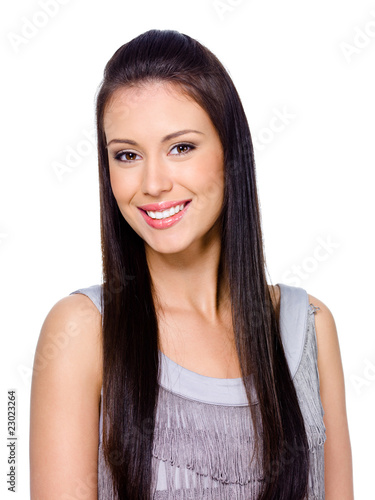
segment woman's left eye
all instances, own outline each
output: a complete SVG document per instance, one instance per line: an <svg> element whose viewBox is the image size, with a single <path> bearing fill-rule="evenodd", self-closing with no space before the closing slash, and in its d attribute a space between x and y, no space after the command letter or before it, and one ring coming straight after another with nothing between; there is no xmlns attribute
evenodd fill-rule
<svg viewBox="0 0 375 500"><path fill-rule="evenodd" d="M171 153L173 150L177 150L177 153L172 153L172 155L181 155L186 154L195 149L195 146L194 146L190 144L182 143L177 145L172 148Z"/></svg>
<svg viewBox="0 0 375 500"><path fill-rule="evenodd" d="M135 160L136 158L134 157L139 156L135 153L130 151L122 151L114 155L114 159L125 163L129 163Z"/></svg>

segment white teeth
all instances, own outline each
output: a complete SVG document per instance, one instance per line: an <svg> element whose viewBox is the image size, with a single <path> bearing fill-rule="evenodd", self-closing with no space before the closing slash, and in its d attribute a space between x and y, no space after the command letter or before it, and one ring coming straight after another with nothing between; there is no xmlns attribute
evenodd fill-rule
<svg viewBox="0 0 375 500"><path fill-rule="evenodd" d="M184 208L185 204L181 204L164 211L146 211L146 212L151 218L156 219L163 219L174 215L180 211Z"/></svg>

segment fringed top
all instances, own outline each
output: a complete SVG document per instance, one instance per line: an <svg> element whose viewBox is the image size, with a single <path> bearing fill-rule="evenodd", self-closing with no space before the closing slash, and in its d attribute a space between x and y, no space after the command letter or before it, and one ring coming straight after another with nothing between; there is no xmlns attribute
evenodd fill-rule
<svg viewBox="0 0 375 500"><path fill-rule="evenodd" d="M185 499L200 500L225 500L229 499L248 500L258 498L262 483L262 471L259 464L251 460L254 449L254 431L248 402L242 378L226 379L203 376L178 365L159 351L161 366L161 377L152 454L152 499L157 500ZM314 314L318 308L308 302L307 292L302 288L279 284L281 293L280 304L280 327L283 345L303 416L308 439L310 464L307 499L325 499L324 482L324 444L326 436L323 419L324 411L321 403L317 362L317 347ZM98 463L98 500L113 500L111 479L105 464L102 449L102 404L100 417ZM71 292L87 294L101 312L101 288L99 284ZM251 404L258 408L258 400L254 389ZM260 421L260 411L256 411L257 417Z"/></svg>

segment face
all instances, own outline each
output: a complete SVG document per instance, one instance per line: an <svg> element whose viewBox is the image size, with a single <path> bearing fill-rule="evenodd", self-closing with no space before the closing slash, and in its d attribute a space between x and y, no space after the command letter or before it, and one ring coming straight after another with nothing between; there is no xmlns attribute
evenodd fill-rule
<svg viewBox="0 0 375 500"><path fill-rule="evenodd" d="M224 171L222 146L218 135L208 115L195 101L183 94L177 86L158 82L135 88L124 88L116 91L107 105L104 115L104 128L107 145L111 186L120 211L127 222L145 242L146 250L164 253L178 253L190 248L200 249L210 243L212 239L221 237L218 219L222 207L224 191Z"/></svg>

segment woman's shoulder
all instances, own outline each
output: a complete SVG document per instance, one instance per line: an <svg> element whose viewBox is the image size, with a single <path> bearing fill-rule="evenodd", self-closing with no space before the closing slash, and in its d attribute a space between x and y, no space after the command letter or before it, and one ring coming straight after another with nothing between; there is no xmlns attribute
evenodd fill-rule
<svg viewBox="0 0 375 500"><path fill-rule="evenodd" d="M279 306L282 294L284 297L284 308L286 300L287 302L289 312L291 306L295 307L297 312L303 307L308 306L305 312L306 316L309 310L311 313L311 305L313 309L315 321L315 329L317 341L319 343L326 349L330 347L329 344L337 340L337 334L336 327L333 315L330 309L323 301L308 293L306 289L299 287L281 284L282 288L281 293L278 285L271 287L274 291L274 299Z"/></svg>
<svg viewBox="0 0 375 500"><path fill-rule="evenodd" d="M325 486L326 494L334 496L339 495L340 498L353 498L352 456L346 407L345 388L345 381L340 350L339 339L334 318L330 309L323 301L308 293L309 304L314 304L315 327L317 342L319 379L321 400L324 411L324 423L326 428L327 442L331 444L325 447Z"/></svg>
<svg viewBox="0 0 375 500"><path fill-rule="evenodd" d="M337 333L335 321L332 313L328 306L321 300L311 294L307 294L308 298L308 304L314 306L315 326L316 334L318 343L327 344L327 342L330 338L331 343L336 337L337 341Z"/></svg>
<svg viewBox="0 0 375 500"><path fill-rule="evenodd" d="M64 297L56 302L49 311L42 325L34 357L30 407L30 486L32 498L62 498L66 495L73 495L77 482L94 474L97 469L97 461L100 393L101 389L101 316L94 304L85 295L78 294ZM90 498L96 498L97 493L94 487ZM43 451L41 454L41 443L43 443Z"/></svg>
<svg viewBox="0 0 375 500"><path fill-rule="evenodd" d="M315 326L318 350L318 362L322 365L332 359L332 356L339 356L339 350L338 335L333 314L329 308L323 301L308 293L308 302L314 306Z"/></svg>
<svg viewBox="0 0 375 500"><path fill-rule="evenodd" d="M101 336L101 314L97 307L88 295L75 292L61 298L52 306L45 319L42 328L46 327L57 326L61 329L61 327L68 333L70 337L77 337L80 333L80 340L84 340L86 335L88 340L92 340L94 336L89 333L92 332L96 335Z"/></svg>
<svg viewBox="0 0 375 500"><path fill-rule="evenodd" d="M88 296L77 292L63 297L54 304L48 313L43 323L39 337L36 353L45 358L49 358L49 365L54 364L54 370L64 370L66 364L71 372L75 372L78 380L85 381L91 379L91 383L95 380L99 397L102 383L102 323L100 311Z"/></svg>

